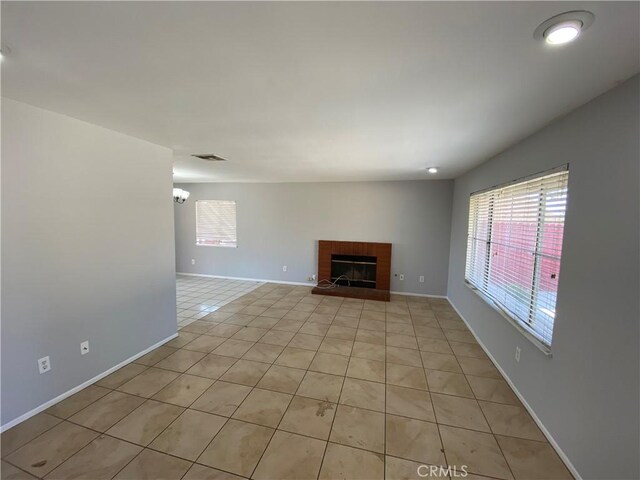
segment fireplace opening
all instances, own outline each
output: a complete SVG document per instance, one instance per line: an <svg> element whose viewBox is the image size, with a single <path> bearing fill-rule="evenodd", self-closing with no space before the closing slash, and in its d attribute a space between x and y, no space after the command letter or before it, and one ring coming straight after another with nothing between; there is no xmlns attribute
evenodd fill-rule
<svg viewBox="0 0 640 480"><path fill-rule="evenodd" d="M377 258L372 256L344 255L333 254L331 257L331 281L339 285L346 286L368 288L376 289L376 283Z"/></svg>

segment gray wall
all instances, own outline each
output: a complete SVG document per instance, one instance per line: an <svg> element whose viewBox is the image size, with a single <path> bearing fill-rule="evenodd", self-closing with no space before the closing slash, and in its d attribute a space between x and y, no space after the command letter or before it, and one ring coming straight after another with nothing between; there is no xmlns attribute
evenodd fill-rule
<svg viewBox="0 0 640 480"><path fill-rule="evenodd" d="M10 100L2 99L2 291L1 295L2 417L3 425L175 333L176 329L174 241L171 190L171 150L67 117ZM50 355L52 371L42 375L38 373L37 358ZM90 340L90 354L80 356L80 341Z"/></svg>
<svg viewBox="0 0 640 480"><path fill-rule="evenodd" d="M455 185L448 294L452 301L584 478L639 479L639 317L639 244L639 220L640 216L639 171L639 81L638 76L582 107L486 163L457 179ZM555 326L551 359L545 356L504 319L463 284L465 261L469 193L550 168L570 161L569 193ZM520 364L514 361L515 346L522 348Z"/></svg>
<svg viewBox="0 0 640 480"><path fill-rule="evenodd" d="M317 240L332 240L389 242L393 244L392 259L392 290L446 296L453 181L424 181L335 183L231 184L183 184L179 186L192 192L186 204L175 206L177 271L193 273L299 282L304 282L317 271ZM236 200L237 206L238 249L195 246L195 202L199 199ZM400 281L393 273L404 274L406 280ZM417 282L420 275L425 275L425 283ZM287 265L288 271L282 272L283 265Z"/></svg>

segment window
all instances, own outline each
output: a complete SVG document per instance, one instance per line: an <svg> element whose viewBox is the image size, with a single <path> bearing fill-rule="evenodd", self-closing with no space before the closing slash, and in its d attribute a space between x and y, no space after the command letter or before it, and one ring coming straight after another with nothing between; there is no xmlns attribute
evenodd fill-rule
<svg viewBox="0 0 640 480"><path fill-rule="evenodd" d="M198 200L196 203L196 245L205 246L237 247L236 224L236 201L208 200Z"/></svg>
<svg viewBox="0 0 640 480"><path fill-rule="evenodd" d="M475 193L470 196L468 236L465 279L467 283L486 299L547 348L551 346L556 307L557 288L560 270L565 213L567 199L568 165L534 177Z"/></svg>

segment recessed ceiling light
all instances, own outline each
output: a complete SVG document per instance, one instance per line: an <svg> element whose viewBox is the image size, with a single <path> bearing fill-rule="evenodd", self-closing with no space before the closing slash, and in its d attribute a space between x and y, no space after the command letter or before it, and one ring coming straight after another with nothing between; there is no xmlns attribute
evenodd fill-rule
<svg viewBox="0 0 640 480"><path fill-rule="evenodd" d="M436 167L430 167L427 169L428 173L432 174L436 174L438 172L438 168Z"/></svg>
<svg viewBox="0 0 640 480"><path fill-rule="evenodd" d="M554 45L567 43L572 41L577 38L580 34L582 26L582 23L577 21L568 21L552 26L544 33L545 41L548 43Z"/></svg>
<svg viewBox="0 0 640 480"><path fill-rule="evenodd" d="M594 16L591 12L585 11L570 11L553 17L547 20L538 26L534 33L534 38L539 39L543 39L547 44L554 45L560 45L568 43L579 37L594 21Z"/></svg>

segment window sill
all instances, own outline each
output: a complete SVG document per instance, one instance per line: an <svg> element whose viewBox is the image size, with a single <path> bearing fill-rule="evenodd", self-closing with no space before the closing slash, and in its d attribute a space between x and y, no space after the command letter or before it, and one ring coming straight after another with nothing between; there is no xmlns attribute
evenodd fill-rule
<svg viewBox="0 0 640 480"><path fill-rule="evenodd" d="M543 353L548 357L552 357L552 353L549 347L544 344L519 324L516 320L495 304L492 300L465 280L464 283L468 288L485 302L494 310L500 314L504 318L520 333Z"/></svg>
<svg viewBox="0 0 640 480"><path fill-rule="evenodd" d="M236 244L236 246L220 245L206 245L196 244L197 247L204 247L223 248L238 248Z"/></svg>

